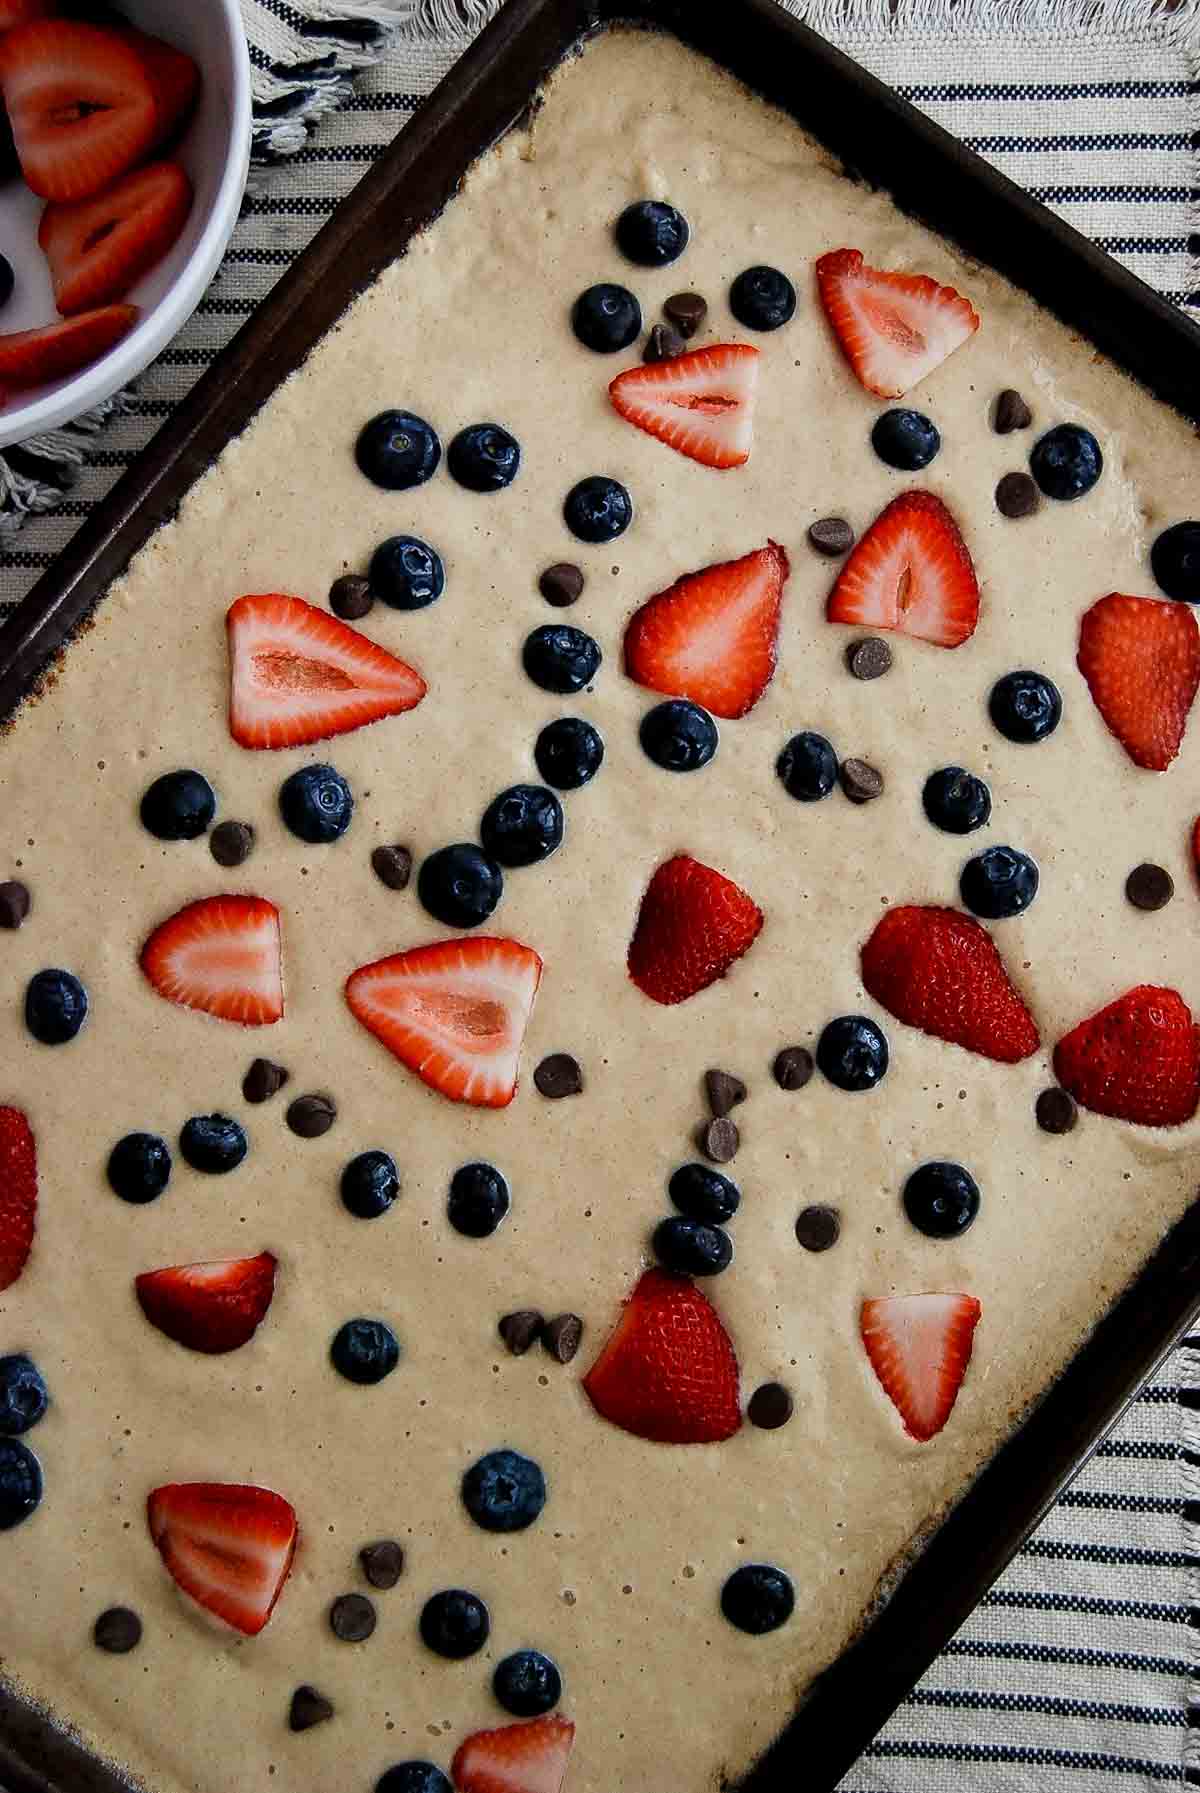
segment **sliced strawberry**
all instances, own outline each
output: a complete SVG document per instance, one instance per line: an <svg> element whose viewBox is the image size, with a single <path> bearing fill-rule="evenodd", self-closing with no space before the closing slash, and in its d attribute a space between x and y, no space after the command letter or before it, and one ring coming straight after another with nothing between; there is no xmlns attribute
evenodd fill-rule
<svg viewBox="0 0 1200 1793"><path fill-rule="evenodd" d="M978 329L980 318L969 301L955 290L926 276L871 268L858 250L842 249L821 256L816 265L819 294L830 323L859 381L870 392L889 399L902 396L937 367Z"/></svg>
<svg viewBox="0 0 1200 1793"><path fill-rule="evenodd" d="M716 344L656 363L639 365L618 376L608 387L611 400L619 415L691 459L718 470L744 465L751 451L760 351L746 344Z"/></svg>
<svg viewBox="0 0 1200 1793"><path fill-rule="evenodd" d="M355 1017L424 1082L452 1100L488 1107L507 1107L515 1094L520 1050L542 972L542 961L536 953L512 939L476 936L426 945L365 965L351 974L345 986L346 1001Z"/></svg>
<svg viewBox="0 0 1200 1793"><path fill-rule="evenodd" d="M1200 1104L1200 1034L1182 997L1173 989L1144 985L1135 987L1072 1029L1054 1048L1054 1069L1059 1080L1081 1106L1100 1114L1148 1126L1175 1126L1191 1120Z"/></svg>
<svg viewBox="0 0 1200 1793"><path fill-rule="evenodd" d="M0 1105L0 1293L12 1286L22 1273L30 1255L35 1230L37 1199L37 1172L35 1140L25 1113L14 1107Z"/></svg>
<svg viewBox="0 0 1200 1793"><path fill-rule="evenodd" d="M1200 815L1195 820L1191 833L1191 850L1193 867L1198 880L1200 880Z"/></svg>
<svg viewBox="0 0 1200 1793"><path fill-rule="evenodd" d="M665 1005L678 1004L722 978L753 943L763 926L763 913L743 889L713 869L683 854L662 863L653 875L643 897L627 960L629 976L648 997Z"/></svg>
<svg viewBox="0 0 1200 1793"><path fill-rule="evenodd" d="M0 404L6 388L21 389L62 378L97 360L128 332L140 314L132 305L116 304L79 314L71 319L14 333L0 334Z"/></svg>
<svg viewBox="0 0 1200 1793"><path fill-rule="evenodd" d="M162 40L131 28L124 28L118 33L140 58L149 80L156 108L155 145L176 135L193 108L200 89L200 73L196 64L188 55Z"/></svg>
<svg viewBox="0 0 1200 1793"><path fill-rule="evenodd" d="M51 16L57 9L55 0L0 0L0 34L35 20Z"/></svg>
<svg viewBox="0 0 1200 1793"><path fill-rule="evenodd" d="M732 562L720 563L682 577L669 588L650 598L633 616L626 632L624 647L625 670L639 685L672 696L689 698L723 719L747 715L762 695L775 670L781 600L790 565L785 550L771 540L765 547Z"/></svg>
<svg viewBox="0 0 1200 1793"><path fill-rule="evenodd" d="M65 317L121 297L166 253L181 232L192 203L192 187L185 172L174 162L161 162L129 173L97 197L68 204L50 203L44 210L37 239L49 263L57 307Z"/></svg>
<svg viewBox="0 0 1200 1793"><path fill-rule="evenodd" d="M454 1756L451 1772L458 1793L561 1793L575 1734L575 1724L559 1716L551 1716L474 1733L465 1739Z"/></svg>
<svg viewBox="0 0 1200 1793"><path fill-rule="evenodd" d="M904 633L946 648L958 647L972 635L979 619L979 587L972 560L953 517L939 498L922 490L904 492L890 503L860 539L841 570L827 603L827 620Z"/></svg>
<svg viewBox="0 0 1200 1793"><path fill-rule="evenodd" d="M1164 771L1178 754L1200 679L1200 627L1187 604L1110 593L1093 604L1081 621L1077 663L1106 724L1138 767Z"/></svg>
<svg viewBox="0 0 1200 1793"><path fill-rule="evenodd" d="M652 1442L682 1444L719 1442L732 1436L741 1426L738 1365L730 1339L715 1308L690 1279L653 1268L643 1274L625 1305L615 1328L582 1383L597 1413L619 1428Z"/></svg>
<svg viewBox="0 0 1200 1793"><path fill-rule="evenodd" d="M426 693L426 683L414 669L338 619L298 598L277 594L242 596L226 614L231 668L230 727L234 739L249 749L278 749L316 742L415 707Z"/></svg>
<svg viewBox="0 0 1200 1793"><path fill-rule="evenodd" d="M148 1321L178 1344L203 1353L218 1354L234 1350L248 1342L267 1313L273 1298L277 1260L270 1252L264 1252L255 1257L175 1266L144 1273L135 1278L136 1296Z"/></svg>
<svg viewBox="0 0 1200 1793"><path fill-rule="evenodd" d="M150 1534L176 1584L197 1604L243 1634L258 1635L269 1620L291 1567L297 1540L296 1514L290 1504L276 1492L252 1485L209 1483L166 1484L152 1491L146 1504Z"/></svg>
<svg viewBox="0 0 1200 1793"><path fill-rule="evenodd" d="M154 86L145 61L128 39L137 35L77 21L48 18L23 25L0 36L0 85L26 182L35 193L50 200L72 201L92 196L146 156L159 136L162 122Z"/></svg>
<svg viewBox="0 0 1200 1793"><path fill-rule="evenodd" d="M862 979L867 992L897 1019L971 1051L1001 1062L1014 1063L1029 1057L1040 1046L1037 1024L1012 983L991 935L973 918L947 907L900 906L888 909L861 950Z"/></svg>
<svg viewBox="0 0 1200 1793"><path fill-rule="evenodd" d="M866 1299L860 1314L861 1336L876 1377L900 1414L906 1433L924 1443L943 1429L953 1408L971 1356L974 1331L981 1314L980 1302L969 1295L938 1293Z"/></svg>
<svg viewBox="0 0 1200 1793"><path fill-rule="evenodd" d="M270 902L255 896L231 895L202 899L188 905L159 926L145 943L140 956L141 968L154 988L167 1000L246 1026L258 1026L276 1023L284 1013L278 909Z"/></svg>

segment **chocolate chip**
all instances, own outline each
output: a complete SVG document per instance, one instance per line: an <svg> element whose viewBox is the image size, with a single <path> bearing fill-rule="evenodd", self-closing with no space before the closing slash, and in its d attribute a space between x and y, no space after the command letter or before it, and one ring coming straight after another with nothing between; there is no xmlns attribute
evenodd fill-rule
<svg viewBox="0 0 1200 1793"><path fill-rule="evenodd" d="M1034 481L1027 473L1014 471L1005 474L998 483L995 492L995 503L1001 514L1007 518L1014 520L1033 514L1040 505L1040 494Z"/></svg>
<svg viewBox="0 0 1200 1793"><path fill-rule="evenodd" d="M585 578L581 569L573 563L556 563L544 570L539 579L539 590L548 603L556 607L568 607L576 602L584 589Z"/></svg>
<svg viewBox="0 0 1200 1793"><path fill-rule="evenodd" d="M333 1126L337 1113L336 1105L330 1096L313 1093L297 1097L289 1105L285 1116L288 1127L298 1136L305 1139L312 1139L324 1135Z"/></svg>
<svg viewBox="0 0 1200 1793"><path fill-rule="evenodd" d="M798 1242L807 1250L814 1252L826 1251L836 1243L841 1229L840 1215L836 1209L824 1204L814 1204L803 1209L797 1219L795 1229Z"/></svg>
<svg viewBox="0 0 1200 1793"><path fill-rule="evenodd" d="M380 845L373 849L371 856L371 865L378 878L388 888L395 891L405 891L410 881L414 855L407 847L399 845Z"/></svg>
<svg viewBox="0 0 1200 1793"><path fill-rule="evenodd" d="M1148 862L1136 866L1126 880L1125 893L1129 902L1138 909L1150 912L1163 908L1174 895L1174 882L1164 867Z"/></svg>
<svg viewBox="0 0 1200 1793"><path fill-rule="evenodd" d="M793 1398L782 1384L775 1382L768 1382L759 1386L752 1395L747 1407L747 1416L752 1424L762 1429L776 1429L787 1423L793 1413Z"/></svg>
<svg viewBox="0 0 1200 1793"><path fill-rule="evenodd" d="M236 821L225 821L215 827L208 838L212 856L219 865L228 868L238 867L248 859L255 843L255 831L251 825Z"/></svg>
<svg viewBox="0 0 1200 1793"><path fill-rule="evenodd" d="M1040 1092L1036 1100L1035 1113L1038 1126L1048 1133L1061 1135L1070 1132L1075 1126L1077 1119L1077 1106L1071 1095L1063 1088L1051 1087Z"/></svg>
<svg viewBox="0 0 1200 1793"><path fill-rule="evenodd" d="M115 1606L101 1613L95 1622L93 1630L93 1641L99 1649L112 1654L124 1654L133 1650L140 1642L143 1632L142 1620L133 1610L120 1606Z"/></svg>
<svg viewBox="0 0 1200 1793"><path fill-rule="evenodd" d="M832 558L840 557L848 552L855 540L854 531L848 521L840 517L825 517L813 523L808 529L808 539L812 547L822 555Z"/></svg>
<svg viewBox="0 0 1200 1793"><path fill-rule="evenodd" d="M705 1074L705 1087L708 1101L713 1114L716 1118L723 1118L736 1106L746 1099L747 1091L745 1083L734 1075L719 1069L710 1069Z"/></svg>
<svg viewBox="0 0 1200 1793"><path fill-rule="evenodd" d="M30 912L31 902L30 893L26 885L19 881L13 880L0 883L0 928L11 930L19 928Z"/></svg>
<svg viewBox="0 0 1200 1793"><path fill-rule="evenodd" d="M670 324L655 324L650 331L643 349L643 360L647 363L656 363L675 358L685 352L686 345L683 335Z"/></svg>
<svg viewBox="0 0 1200 1793"><path fill-rule="evenodd" d="M535 1310L518 1310L502 1317L498 1324L499 1335L512 1355L521 1357L528 1351L541 1334L544 1322L542 1314Z"/></svg>
<svg viewBox="0 0 1200 1793"><path fill-rule="evenodd" d="M335 1636L342 1641L354 1643L364 1641L372 1635L377 1623L376 1609L370 1599L358 1593L348 1593L334 1600L329 1610L329 1625Z"/></svg>
<svg viewBox="0 0 1200 1793"><path fill-rule="evenodd" d="M854 677L861 680L873 680L887 673L892 665L892 653L887 643L878 637L868 637L852 643L846 648L846 660L849 670Z"/></svg>
<svg viewBox="0 0 1200 1793"><path fill-rule="evenodd" d="M256 1058L252 1063L243 1080L242 1091L245 1100L251 1103L261 1103L273 1097L288 1080L290 1074L284 1067L265 1058Z"/></svg>
<svg viewBox="0 0 1200 1793"><path fill-rule="evenodd" d="M404 1561L404 1552L400 1543L394 1540L381 1540L362 1548L359 1553L359 1560L365 1577L370 1585L379 1590L389 1590L397 1584L403 1571Z"/></svg>
<svg viewBox="0 0 1200 1793"><path fill-rule="evenodd" d="M789 1091L801 1089L811 1080L814 1069L814 1058L809 1050L799 1045L783 1049L777 1054L772 1067L774 1077L780 1088Z"/></svg>
<svg viewBox="0 0 1200 1793"><path fill-rule="evenodd" d="M356 620L365 616L373 608L374 598L368 581L363 575L345 574L334 581L329 592L329 605L334 614L345 620Z"/></svg>
<svg viewBox="0 0 1200 1793"><path fill-rule="evenodd" d="M884 788L883 776L877 769L861 759L851 757L840 762L839 777L843 791L847 798L855 804L864 804L880 796Z"/></svg>
<svg viewBox="0 0 1200 1793"><path fill-rule="evenodd" d="M682 292L671 296L663 304L663 314L685 339L691 339L705 319L708 309L706 300L700 295L692 292Z"/></svg>
<svg viewBox="0 0 1200 1793"><path fill-rule="evenodd" d="M563 1365L570 1362L578 1352L583 1332L583 1323L580 1317L572 1313L563 1313L547 1320L542 1329L542 1344L550 1355Z"/></svg>
<svg viewBox="0 0 1200 1793"><path fill-rule="evenodd" d="M709 1160L719 1164L729 1162L735 1156L740 1144L740 1135L736 1124L729 1117L719 1117L702 1126L697 1136L700 1148Z"/></svg>
<svg viewBox="0 0 1200 1793"><path fill-rule="evenodd" d="M993 427L996 433L1005 434L1028 427L1032 420L1032 414L1028 405L1019 392L1013 389L1005 389L998 395L993 412Z"/></svg>
<svg viewBox="0 0 1200 1793"><path fill-rule="evenodd" d="M580 1094L583 1089L583 1074L578 1061L567 1053L555 1053L544 1058L537 1066L533 1074L535 1086L542 1095L549 1099L558 1099Z"/></svg>
<svg viewBox="0 0 1200 1793"><path fill-rule="evenodd" d="M334 1717L334 1708L329 1699L312 1686L306 1684L297 1687L292 1696L289 1711L289 1728L294 1732L303 1732Z"/></svg>

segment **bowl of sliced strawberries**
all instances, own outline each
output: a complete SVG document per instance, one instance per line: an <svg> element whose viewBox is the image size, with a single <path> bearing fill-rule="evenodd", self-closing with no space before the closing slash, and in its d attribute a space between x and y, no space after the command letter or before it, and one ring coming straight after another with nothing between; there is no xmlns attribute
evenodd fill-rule
<svg viewBox="0 0 1200 1793"><path fill-rule="evenodd" d="M249 61L237 0L122 0L114 8L93 0L0 0L0 448L58 426L111 396L146 367L193 312L216 271L238 215L248 169L251 129Z"/></svg>

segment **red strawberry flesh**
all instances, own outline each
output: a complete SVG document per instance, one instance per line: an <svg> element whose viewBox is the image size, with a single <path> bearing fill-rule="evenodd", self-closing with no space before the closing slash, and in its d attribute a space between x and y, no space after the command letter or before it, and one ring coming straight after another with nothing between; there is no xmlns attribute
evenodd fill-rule
<svg viewBox="0 0 1200 1793"><path fill-rule="evenodd" d="M175 1266L144 1273L135 1279L136 1296L148 1321L178 1344L203 1353L218 1354L236 1350L249 1341L267 1313L273 1297L277 1262L272 1253L264 1252L255 1257Z"/></svg>
<svg viewBox="0 0 1200 1793"><path fill-rule="evenodd" d="M990 934L973 918L950 908L898 906L887 911L861 950L862 981L869 994L896 1018L927 1033L1001 1062L1014 1063L1030 1056L1040 1044L1036 1023L1012 982Z"/></svg>
<svg viewBox="0 0 1200 1793"><path fill-rule="evenodd" d="M879 397L900 397L933 371L972 335L981 321L969 301L955 290L924 275L876 269L866 264L860 251L845 248L824 254L817 262L817 281L822 304L841 347L861 384Z"/></svg>
<svg viewBox="0 0 1200 1793"><path fill-rule="evenodd" d="M176 163L163 162L128 173L97 197L68 204L49 204L44 210L37 239L50 265L57 308L65 316L119 299L162 257L178 237L190 210L193 193L187 175Z"/></svg>
<svg viewBox="0 0 1200 1793"><path fill-rule="evenodd" d="M981 1314L980 1302L966 1294L919 1294L869 1299L862 1303L860 1322L862 1340L878 1380L900 1414L906 1432L919 1442L927 1442L943 1429L956 1401L971 1355L974 1331Z"/></svg>
<svg viewBox="0 0 1200 1793"><path fill-rule="evenodd" d="M972 560L952 515L939 498L928 492L912 489L893 500L860 539L839 574L828 601L827 620L875 629L894 630L949 649L959 646L973 634L979 617L979 587Z"/></svg>
<svg viewBox="0 0 1200 1793"><path fill-rule="evenodd" d="M157 992L167 1000L246 1027L277 1023L284 1011L278 911L274 904L255 896L230 895L205 898L188 905L160 925L145 943L140 958L142 970Z"/></svg>
<svg viewBox="0 0 1200 1793"><path fill-rule="evenodd" d="M176 1584L198 1605L238 1631L251 1636L260 1632L269 1620L290 1570L297 1541L296 1515L289 1503L274 1491L251 1485L208 1483L167 1484L150 1492L146 1510L151 1536Z"/></svg>
<svg viewBox="0 0 1200 1793"><path fill-rule="evenodd" d="M48 18L21 25L0 37L0 86L26 183L41 197L65 202L90 197L128 170L150 151L160 130L161 118L147 67L124 32L79 21Z"/></svg>
<svg viewBox="0 0 1200 1793"><path fill-rule="evenodd" d="M613 1425L651 1442L680 1444L719 1442L730 1437L740 1428L739 1371L732 1344L715 1308L690 1279L652 1268L643 1275L626 1303L615 1329L582 1383L596 1411Z"/></svg>
<svg viewBox="0 0 1200 1793"><path fill-rule="evenodd" d="M715 344L659 362L640 365L621 374L609 386L609 396L620 416L689 458L720 471L744 464L750 454L760 351L745 344Z"/></svg>
<svg viewBox="0 0 1200 1793"><path fill-rule="evenodd" d="M557 1714L475 1733L463 1740L452 1761L451 1774L458 1793L561 1793L573 1744L575 1725Z"/></svg>
<svg viewBox="0 0 1200 1793"><path fill-rule="evenodd" d="M12 1286L22 1274L30 1255L35 1230L38 1186L35 1140L26 1115L14 1106L0 1106L0 1293Z"/></svg>
<svg viewBox="0 0 1200 1793"><path fill-rule="evenodd" d="M1054 1048L1054 1070L1059 1080L1080 1105L1102 1115L1148 1126L1174 1126L1192 1120L1200 1103L1200 1036L1186 1003L1174 989L1143 985L1130 990L1071 1030Z"/></svg>
<svg viewBox="0 0 1200 1793"><path fill-rule="evenodd" d="M127 304L115 304L81 313L71 319L0 336L0 404L7 389L20 390L63 378L96 361L129 332L139 316L138 308Z"/></svg>
<svg viewBox="0 0 1200 1793"><path fill-rule="evenodd" d="M643 897L628 954L628 972L633 981L650 999L665 1005L679 1004L723 977L753 943L764 925L762 912L744 890L718 872L686 855L678 855L657 867Z"/></svg>
<svg viewBox="0 0 1200 1793"><path fill-rule="evenodd" d="M1081 621L1077 662L1105 723L1138 767L1164 771L1178 754L1200 680L1200 629L1189 605L1114 593L1094 602Z"/></svg>

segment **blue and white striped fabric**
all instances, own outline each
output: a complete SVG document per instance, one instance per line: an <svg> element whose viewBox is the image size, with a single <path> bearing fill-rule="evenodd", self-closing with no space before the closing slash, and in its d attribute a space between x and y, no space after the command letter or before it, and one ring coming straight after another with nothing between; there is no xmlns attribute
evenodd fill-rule
<svg viewBox="0 0 1200 1793"><path fill-rule="evenodd" d="M1124 1793L1200 1778L1186 1767L1194 1610L1191 1525L1200 1515L1200 1336L1174 1356L845 1783L843 1793ZM1200 0L1167 14L1144 0L962 0L902 0L894 19L885 0L815 0L810 21L1173 300L1185 305L1200 286L1194 252L1195 148L1200 145ZM68 498L53 514L32 518L0 554L0 605L20 597L355 181L419 105L483 19L488 0L420 0L401 38L357 80L347 106L330 113L351 66L378 53L380 24L409 9L408 0L243 0L254 51L259 107L258 148L267 159L287 157L258 180L218 279L197 314L142 382L136 409L109 422ZM305 120L327 112L310 137Z"/></svg>

